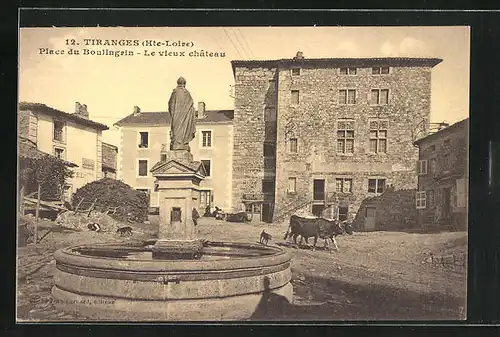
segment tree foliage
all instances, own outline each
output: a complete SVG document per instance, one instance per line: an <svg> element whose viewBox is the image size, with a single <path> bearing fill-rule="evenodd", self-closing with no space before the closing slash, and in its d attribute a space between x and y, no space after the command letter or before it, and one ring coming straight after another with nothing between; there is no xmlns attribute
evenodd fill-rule
<svg viewBox="0 0 500 337"><path fill-rule="evenodd" d="M85 185L78 189L73 196L72 202L72 206L76 207L83 198L86 206L80 205L84 209L88 207L90 203L97 199L95 206L97 210L104 212L109 208L114 207L118 207L116 213L110 215L118 220L124 220L133 219L140 222L147 220L149 205L149 196L144 192L135 190L130 186L118 180L110 178L104 178Z"/></svg>
<svg viewBox="0 0 500 337"><path fill-rule="evenodd" d="M41 184L41 199L52 198L59 198L68 179L72 177L73 173L63 161L55 156L46 155L38 158L20 157L19 168L19 175L20 185L24 187L25 194L29 194L38 190L38 184Z"/></svg>

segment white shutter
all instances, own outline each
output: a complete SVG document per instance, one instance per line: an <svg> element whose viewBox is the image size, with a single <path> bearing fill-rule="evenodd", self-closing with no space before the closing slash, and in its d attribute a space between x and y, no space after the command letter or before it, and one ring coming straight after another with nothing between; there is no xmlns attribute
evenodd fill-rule
<svg viewBox="0 0 500 337"><path fill-rule="evenodd" d="M417 191L416 194L415 203L416 201L416 209L425 209L426 207L426 191Z"/></svg>

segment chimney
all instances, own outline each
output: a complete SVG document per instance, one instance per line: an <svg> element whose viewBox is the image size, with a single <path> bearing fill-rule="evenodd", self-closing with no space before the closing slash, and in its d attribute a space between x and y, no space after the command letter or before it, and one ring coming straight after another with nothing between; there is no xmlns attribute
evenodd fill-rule
<svg viewBox="0 0 500 337"><path fill-rule="evenodd" d="M293 58L296 59L304 59L303 52L299 51L295 54L297 55Z"/></svg>
<svg viewBox="0 0 500 337"><path fill-rule="evenodd" d="M198 105L197 118L205 118L206 116L205 103L203 102L199 102Z"/></svg>
<svg viewBox="0 0 500 337"><path fill-rule="evenodd" d="M139 115L141 111L139 107L138 106L134 106L133 115L135 116Z"/></svg>
<svg viewBox="0 0 500 337"><path fill-rule="evenodd" d="M76 114L80 117L87 119L89 118L89 115L87 110L87 106L88 105L84 104L83 105L78 102L76 102L75 105L75 114Z"/></svg>

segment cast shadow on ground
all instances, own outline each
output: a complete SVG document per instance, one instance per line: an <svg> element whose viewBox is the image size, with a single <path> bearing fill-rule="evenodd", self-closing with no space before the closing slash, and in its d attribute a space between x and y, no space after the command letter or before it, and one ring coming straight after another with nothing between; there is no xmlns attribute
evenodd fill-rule
<svg viewBox="0 0 500 337"><path fill-rule="evenodd" d="M466 298L459 298L452 296L446 296L440 293L419 293L402 289L374 284L366 285L356 285L335 279L308 276L305 281L308 285L301 285L294 281L294 296L299 292L304 291L306 286L310 291L312 296L311 302L319 304L298 305L291 303L283 296L271 292L269 288L269 277L264 277L264 284L265 290L262 298L253 314L249 320L254 321L312 321L361 320L454 320L465 319L465 304Z"/></svg>

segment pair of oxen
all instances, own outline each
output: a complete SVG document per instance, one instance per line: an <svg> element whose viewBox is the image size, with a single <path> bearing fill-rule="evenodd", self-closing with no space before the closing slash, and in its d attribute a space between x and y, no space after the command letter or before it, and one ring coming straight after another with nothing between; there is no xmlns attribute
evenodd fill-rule
<svg viewBox="0 0 500 337"><path fill-rule="evenodd" d="M296 215L292 215L290 219L290 224L286 233L285 232L284 240L290 237L293 238L294 243L297 245L296 237L300 236L299 247L302 243L303 238L307 244L310 237L314 238L312 250L315 250L318 238L324 239L325 241L324 247L329 246L329 240L331 240L338 252L339 249L335 237L346 233L350 235L353 235L352 225L346 221L330 220L318 217L314 218L308 218L300 217Z"/></svg>

